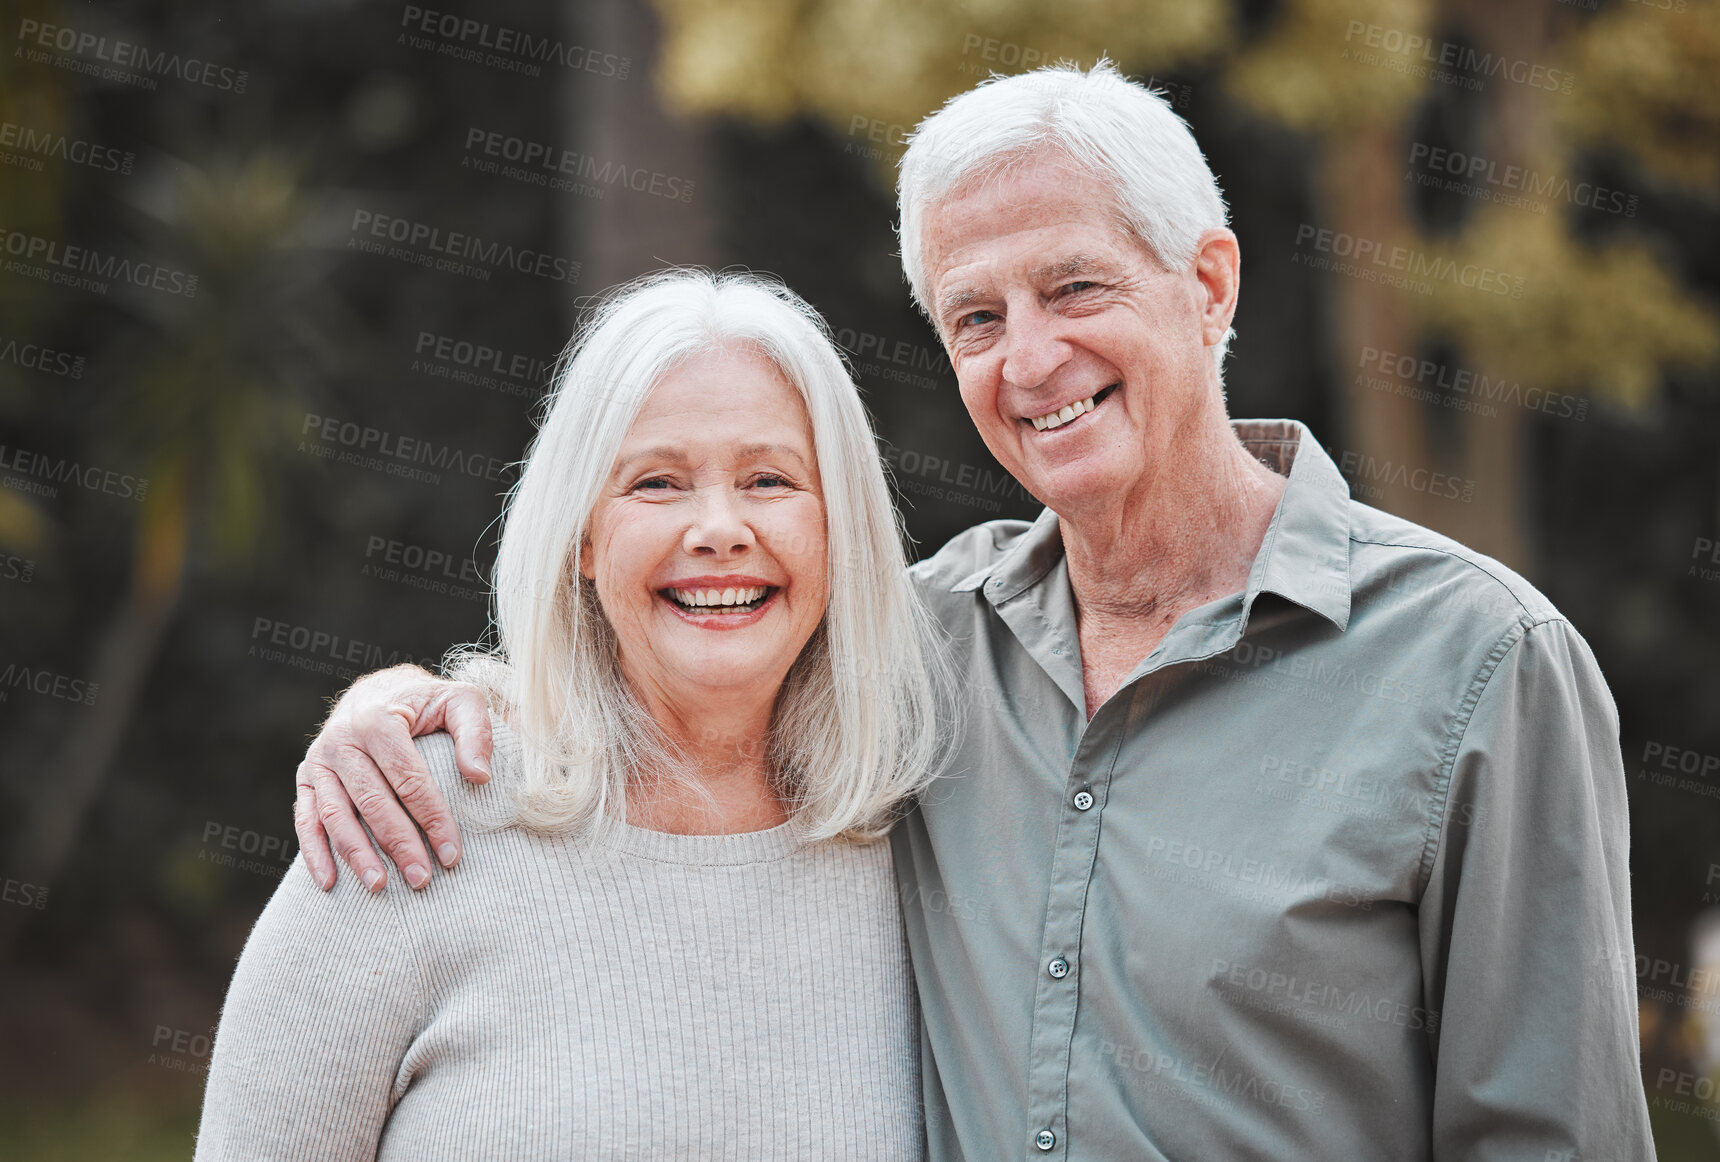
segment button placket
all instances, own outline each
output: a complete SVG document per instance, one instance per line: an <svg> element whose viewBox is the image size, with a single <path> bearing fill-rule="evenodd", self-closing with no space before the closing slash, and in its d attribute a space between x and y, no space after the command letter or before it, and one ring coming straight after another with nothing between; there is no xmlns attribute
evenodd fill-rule
<svg viewBox="0 0 1720 1162"><path fill-rule="evenodd" d="M1117 760L1134 703L1132 696L1126 704L1101 713L1100 720L1090 724L1074 756L1067 782L1089 797L1088 807L1062 813L1057 832L1041 946L1044 972L1036 989L1028 1066L1028 1114L1041 1128L1034 1133L1029 1158L1067 1149L1068 1127L1062 1124L1067 1115L1070 1054L1079 997L1071 959L1078 951L1099 836L1100 814L1086 812L1100 800L1091 788L1103 789Z"/></svg>

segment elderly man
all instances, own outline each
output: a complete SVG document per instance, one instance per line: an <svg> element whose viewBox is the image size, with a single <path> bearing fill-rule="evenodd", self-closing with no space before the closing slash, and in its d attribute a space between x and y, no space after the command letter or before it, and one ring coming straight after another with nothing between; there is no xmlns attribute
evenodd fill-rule
<svg viewBox="0 0 1720 1162"><path fill-rule="evenodd" d="M1219 373L1240 286L1238 249L1215 181L1186 126L1156 97L1106 67L1046 70L980 85L923 122L901 164L901 244L906 275L948 350L966 407L995 458L1048 507L1035 523L994 521L963 533L913 572L965 669L967 710L946 772L894 834L922 1008L928 1137L938 1159L1642 1159L1653 1155L1638 1065L1624 787L1616 710L1586 644L1546 598L1504 567L1429 531L1352 501L1341 475L1300 423L1227 420ZM397 787L446 865L458 858L458 838L408 739L446 726L475 775L489 746L482 703L419 672L387 672L350 691L301 766L297 822L306 860L325 886L336 874L323 831L373 888L385 873L352 813L348 791L414 887L428 879L428 857L383 779Z"/></svg>

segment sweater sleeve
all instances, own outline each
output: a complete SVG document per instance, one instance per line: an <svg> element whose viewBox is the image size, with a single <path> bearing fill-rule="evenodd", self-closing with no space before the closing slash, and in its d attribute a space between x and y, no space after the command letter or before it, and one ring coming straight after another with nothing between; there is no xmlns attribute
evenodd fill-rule
<svg viewBox="0 0 1720 1162"><path fill-rule="evenodd" d="M398 1077L403 1056L426 1018L426 994L393 894L407 889L392 877L381 896L371 896L348 874L327 895L316 887L300 858L293 863L250 934L241 955L221 1014L210 1066L195 1157L200 1162L259 1162L316 1159L323 1162L374 1158L386 1120L400 1095Z"/></svg>

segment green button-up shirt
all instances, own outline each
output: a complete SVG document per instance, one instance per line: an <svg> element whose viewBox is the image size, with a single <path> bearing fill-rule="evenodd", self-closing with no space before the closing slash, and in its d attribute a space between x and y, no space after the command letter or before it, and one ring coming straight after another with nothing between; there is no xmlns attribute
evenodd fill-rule
<svg viewBox="0 0 1720 1162"><path fill-rule="evenodd" d="M1245 444L1289 481L1243 591L1186 613L1091 719L1086 719L1077 620L1055 514L967 530L912 573L953 641L967 705L947 770L893 835L913 960L923 1006L928 1131L934 1159L1276 1160L1489 1159L1541 1162L1654 1157L1638 1063L1625 787L1615 706L1586 644L1543 595L1503 566L1432 532L1359 503L1305 427L1285 420L1236 423Z"/></svg>

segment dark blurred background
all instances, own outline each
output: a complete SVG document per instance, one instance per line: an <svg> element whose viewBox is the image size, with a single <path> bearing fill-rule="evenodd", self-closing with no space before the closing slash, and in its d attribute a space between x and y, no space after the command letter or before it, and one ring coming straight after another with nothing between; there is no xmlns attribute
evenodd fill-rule
<svg viewBox="0 0 1720 1162"><path fill-rule="evenodd" d="M187 1158L220 999L248 928L292 858L291 773L329 698L360 672L402 660L428 661L484 631L495 518L555 359L590 294L668 262L742 266L778 274L821 308L852 357L919 554L973 522L1035 512L971 431L935 337L910 307L891 230L893 166L916 119L989 74L1105 55L1158 86L1193 127L1228 196L1244 256L1244 292L1227 379L1232 415L1304 419L1347 471L1355 495L1497 555L1548 593L1593 645L1621 708L1630 797L1644 1077L1662 1159L1720 1159L1720 401L1720 4L1713 0L973 0L615 0L394 3L338 1L19 3L7 5L0 62L0 893L0 1154L23 1159Z"/></svg>

